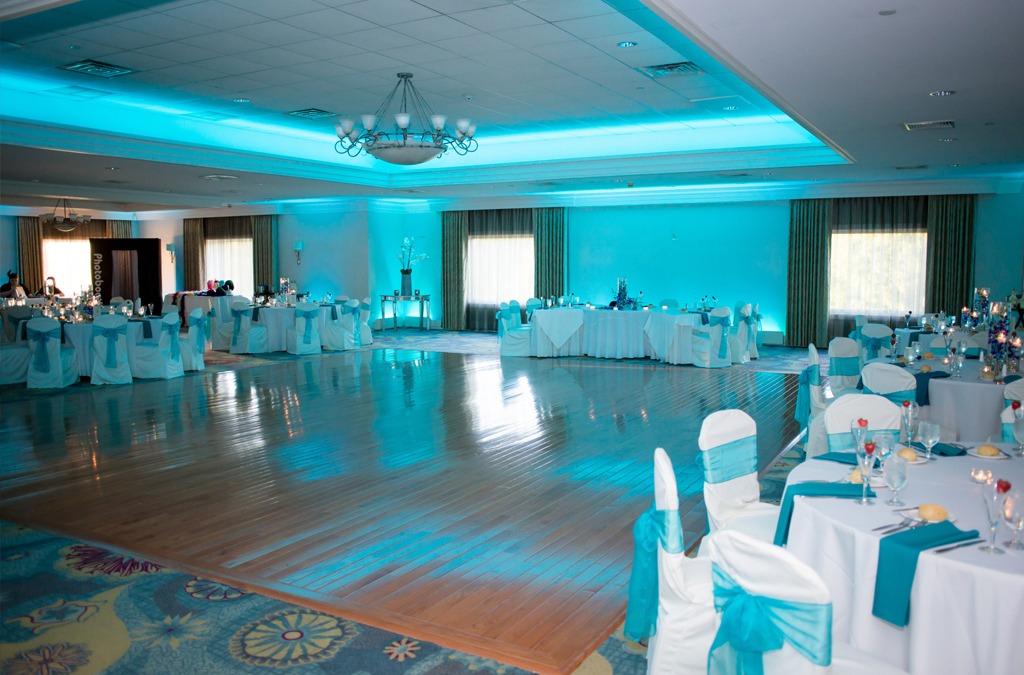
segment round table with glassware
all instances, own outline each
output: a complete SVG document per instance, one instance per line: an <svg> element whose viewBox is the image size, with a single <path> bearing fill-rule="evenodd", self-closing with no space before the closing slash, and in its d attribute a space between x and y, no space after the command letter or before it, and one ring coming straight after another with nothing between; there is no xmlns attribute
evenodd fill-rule
<svg viewBox="0 0 1024 675"><path fill-rule="evenodd" d="M1000 452L991 458L978 456L978 443L965 443L966 455L908 462L906 484L898 496L911 509L898 511L885 503L893 495L880 478L871 480L877 495L872 504L860 505L857 499L798 497L794 498L787 548L821 575L833 595L833 640L849 643L913 674L963 673L1006 674L1022 672L1016 641L1024 624L1024 550L1008 550L1005 543L1013 533L1005 521L997 525L995 541L1002 554L982 552L991 532L983 493L993 489L976 481L988 478L1008 481L1019 502L1024 500L1024 458L1018 457L1014 444L994 444ZM881 527L903 523L904 516L919 522L916 507L931 503L945 507L956 529L978 531L978 538L921 551L916 560L916 570L911 570L909 620L901 627L879 617L876 582L897 568L906 573L905 564L879 570ZM786 488L798 483L828 483L848 480L853 466L818 459L806 461L791 472Z"/></svg>

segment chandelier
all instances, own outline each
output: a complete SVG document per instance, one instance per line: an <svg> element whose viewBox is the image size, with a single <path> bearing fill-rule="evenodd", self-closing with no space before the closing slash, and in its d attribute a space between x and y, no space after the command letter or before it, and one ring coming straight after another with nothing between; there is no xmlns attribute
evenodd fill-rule
<svg viewBox="0 0 1024 675"><path fill-rule="evenodd" d="M361 115L362 130L356 130L353 119L342 119L335 127L339 140L335 145L337 153L355 157L364 151L379 160L398 165L414 165L423 163L450 150L461 156L477 150L478 144L474 137L477 126L466 119L457 119L454 135L446 128L446 116L433 114L426 102L411 82L412 73L397 73L399 80L374 115ZM394 127L390 130L383 130L376 127L394 109ZM394 101L400 88L401 92L400 100Z"/></svg>
<svg viewBox="0 0 1024 675"><path fill-rule="evenodd" d="M79 215L70 207L66 198L62 198L57 201L52 213L42 214L39 216L41 223L45 226L51 226L62 232L72 232L79 224L91 222L91 215ZM58 214L57 211L61 206L63 215Z"/></svg>

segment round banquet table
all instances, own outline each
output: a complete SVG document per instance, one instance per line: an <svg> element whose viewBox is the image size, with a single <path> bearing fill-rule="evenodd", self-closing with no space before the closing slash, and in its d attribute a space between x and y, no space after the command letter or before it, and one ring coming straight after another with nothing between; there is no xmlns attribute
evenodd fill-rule
<svg viewBox="0 0 1024 675"><path fill-rule="evenodd" d="M296 308L292 307L260 306L253 308L253 324L265 326L267 331L267 351L272 352L287 351L287 331L295 327ZM340 307L332 304L320 306L318 327L322 328L327 322L341 318Z"/></svg>
<svg viewBox="0 0 1024 675"><path fill-rule="evenodd" d="M92 362L93 324L89 322L69 323L62 324L65 341L75 348L79 375L87 377L92 374ZM131 319L127 323L126 346L130 365L134 370L135 364L136 346L143 343L155 344L159 343L161 324L160 317L148 317L144 319ZM144 322L149 324L150 337L145 337Z"/></svg>
<svg viewBox="0 0 1024 675"><path fill-rule="evenodd" d="M627 358L644 358L650 354L650 346L644 328L650 315L649 311L588 310L583 313L582 353L591 357L620 359Z"/></svg>
<svg viewBox="0 0 1024 675"><path fill-rule="evenodd" d="M979 380L982 364L976 359L966 359L961 378L939 378L930 380L928 386L930 409L922 417L938 422L942 426L955 432L957 440L964 442L981 442L991 439L997 440L1001 437L999 416L1004 407L1003 396L1003 385L997 385L991 380ZM921 361L936 371L949 372L949 368L940 357ZM919 366L915 362L913 373L921 372Z"/></svg>
<svg viewBox="0 0 1024 675"><path fill-rule="evenodd" d="M881 487L874 505L864 507L849 499L796 498L787 547L794 555L819 573L829 588L833 599L833 640L851 644L916 675L936 675L940 673L977 673L987 675L1008 675L1022 672L1018 642L1024 622L1024 551L1007 551L1003 556L981 553L976 545L939 554L929 550L920 554L911 592L910 622L902 629L871 615L880 536L873 528L901 520L885 502L892 493ZM909 480L900 497L910 506L933 502L945 505L960 530L977 529L987 540L988 532L980 485L970 481L969 468L982 466L1024 490L1024 458L990 460L964 455L908 466ZM833 481L850 474L851 466L828 461L809 460L792 471L786 485L813 480ZM998 545L1010 538L1010 529L1000 524L996 540ZM998 444L1007 451L1015 446Z"/></svg>

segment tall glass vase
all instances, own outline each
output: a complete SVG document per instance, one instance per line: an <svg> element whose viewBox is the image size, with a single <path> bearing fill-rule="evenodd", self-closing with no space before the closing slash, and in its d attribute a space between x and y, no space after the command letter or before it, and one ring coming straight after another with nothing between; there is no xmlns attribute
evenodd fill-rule
<svg viewBox="0 0 1024 675"><path fill-rule="evenodd" d="M412 290L411 273L411 268L406 270L401 270L401 283L400 290L401 288L400 296L412 296L413 292Z"/></svg>

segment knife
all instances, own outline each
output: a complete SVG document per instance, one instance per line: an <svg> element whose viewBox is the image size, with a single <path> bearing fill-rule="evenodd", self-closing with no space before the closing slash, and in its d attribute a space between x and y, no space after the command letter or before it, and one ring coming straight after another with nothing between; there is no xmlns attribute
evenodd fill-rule
<svg viewBox="0 0 1024 675"><path fill-rule="evenodd" d="M938 553L944 553L956 549L963 547L972 546L984 542L984 539L978 538L937 549L933 552Z"/></svg>

